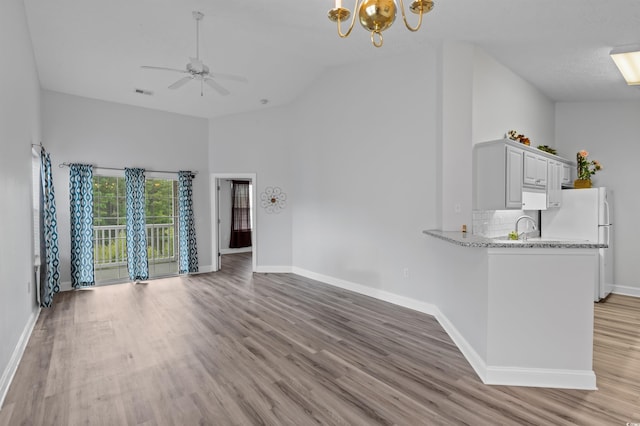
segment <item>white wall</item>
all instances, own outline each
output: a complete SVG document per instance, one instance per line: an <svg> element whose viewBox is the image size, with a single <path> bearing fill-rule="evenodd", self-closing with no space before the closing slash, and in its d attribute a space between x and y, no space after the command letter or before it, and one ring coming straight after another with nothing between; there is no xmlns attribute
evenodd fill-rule
<svg viewBox="0 0 640 426"><path fill-rule="evenodd" d="M427 47L421 55L400 55L382 63L366 63L327 70L301 98L286 107L210 120L210 169L215 173L258 172L258 193L279 181L288 182L289 207L284 215L270 218L258 209L258 266L291 266L300 270L429 302L433 301L433 283L428 258L423 251L423 229L440 227L458 230L464 222L471 228L471 151L474 140L497 139L517 124L532 137L554 134L554 108L552 103L529 84L470 44L448 43L441 47ZM519 99L517 103L507 104L492 92L474 88L481 81L493 85L504 82L506 91ZM409 71L420 79L403 78Z"/></svg>
<svg viewBox="0 0 640 426"><path fill-rule="evenodd" d="M603 165L603 170L594 175L592 179L595 186L606 186L614 191L613 211L614 237L614 280L616 287L614 291L633 295L640 296L640 266L637 255L640 238L640 230L638 218L640 210L640 197L636 182L636 177L640 155L640 102L594 102L590 103L557 103L556 108L556 137L560 153L567 158L574 159L577 152L583 149L589 151L591 160L599 160Z"/></svg>
<svg viewBox="0 0 640 426"><path fill-rule="evenodd" d="M437 108L437 51L426 47L420 55L403 55L379 62L364 63L327 70L323 75L295 105L294 123L297 134L292 142L294 187L293 252L293 265L297 268L348 282L421 300L430 300L433 284L430 278L429 259L425 257L423 230L436 226Z"/></svg>
<svg viewBox="0 0 640 426"><path fill-rule="evenodd" d="M554 103L531 84L495 60L480 49L476 47L474 56L473 99L473 143L503 138L508 130L515 130L530 138L532 146L544 145L555 146L555 110Z"/></svg>
<svg viewBox="0 0 640 426"><path fill-rule="evenodd" d="M439 59L440 73L441 130L442 136L439 146L441 163L441 185L437 198L441 216L439 222L443 230L458 231L464 223L471 230L472 214L472 148L475 143L502 138L508 130L514 129L529 136L534 144L554 145L555 121L554 104L532 85L496 61L480 49L470 44L446 41L442 46ZM474 284L478 280L473 278L477 271L487 270L479 258L480 254L472 249L465 253L463 259L456 255L454 245L430 240L424 255L426 260L444 252L449 253L447 265L439 264L424 276L425 281L429 279L435 283L435 296L427 301L433 303L446 318L451 327L463 335L472 337L467 342L482 358L486 355L486 343L482 340L487 328L482 319L487 317L486 304L484 311L474 300L487 300L487 294ZM465 344L460 347L465 352Z"/></svg>
<svg viewBox="0 0 640 426"><path fill-rule="evenodd" d="M258 271L290 269L292 259L291 250L291 225L292 205L296 202L292 194L290 144L293 139L291 131L293 124L291 107L284 108L271 108L261 111L210 120L209 127L210 148L209 157L210 173L256 173L257 195L255 214L256 228L256 248L257 255L256 264ZM278 186L288 197L288 206L278 214L268 214L260 207L259 198L266 188Z"/></svg>
<svg viewBox="0 0 640 426"><path fill-rule="evenodd" d="M42 91L43 138L51 153L57 201L62 282L70 283L70 236L68 168L57 168L61 162L86 163L101 167L140 167L151 170L190 170L200 172L193 181L194 212L200 270L211 269L211 228L208 165L208 125L206 119L196 118L47 91Z"/></svg>
<svg viewBox="0 0 640 426"><path fill-rule="evenodd" d="M441 79L439 86L441 95L439 110L441 116L440 159L441 194L439 201L441 216L440 229L448 231L459 231L464 223L471 230L472 216L472 153L471 149L473 116L472 104L473 98L474 46L465 43L447 42L442 46L440 59Z"/></svg>
<svg viewBox="0 0 640 426"><path fill-rule="evenodd" d="M3 399L13 372L16 367L20 351L24 346L37 312L32 261L32 233L31 204L32 190L31 167L31 143L40 143L40 102L39 83L22 0L3 0L0 4L0 50L3 56L3 64L0 68L0 198L3 202L0 212L0 234L2 238L0 251L0 406Z"/></svg>
<svg viewBox="0 0 640 426"><path fill-rule="evenodd" d="M440 148L441 167L441 192L437 198L441 207L440 229L459 231L464 223L471 229L472 213L472 144L503 138L506 132L513 129L530 137L534 146L542 144L554 146L555 122L555 104L528 82L495 60L481 49L470 44L455 42L444 42L440 54L441 81L440 85L441 109L441 144Z"/></svg>
<svg viewBox="0 0 640 426"><path fill-rule="evenodd" d="M436 295L434 303L442 315L439 319L474 368L486 360L488 331L487 324L489 316L489 296L487 250L462 247L432 237L428 237L426 254L438 261L433 270L434 280L441 284L436 287Z"/></svg>

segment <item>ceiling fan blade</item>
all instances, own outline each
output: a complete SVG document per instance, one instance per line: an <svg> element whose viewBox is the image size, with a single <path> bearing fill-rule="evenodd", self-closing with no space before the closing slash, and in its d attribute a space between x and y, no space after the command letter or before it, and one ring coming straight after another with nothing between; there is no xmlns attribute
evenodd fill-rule
<svg viewBox="0 0 640 426"><path fill-rule="evenodd" d="M165 67L147 66L141 66L141 68L150 69L161 70L166 71L170 71L184 73L188 73L188 71L184 70L177 69Z"/></svg>
<svg viewBox="0 0 640 426"><path fill-rule="evenodd" d="M247 78L240 76L230 74L214 73L210 73L210 75L214 78L224 80L228 80L246 83L248 82Z"/></svg>
<svg viewBox="0 0 640 426"><path fill-rule="evenodd" d="M170 89L176 89L181 87L193 79L193 77L189 76L182 78L169 86L167 87Z"/></svg>
<svg viewBox="0 0 640 426"><path fill-rule="evenodd" d="M204 81L211 87L219 93L220 95L225 96L230 94L230 92L225 88L213 80L209 78L205 78Z"/></svg>

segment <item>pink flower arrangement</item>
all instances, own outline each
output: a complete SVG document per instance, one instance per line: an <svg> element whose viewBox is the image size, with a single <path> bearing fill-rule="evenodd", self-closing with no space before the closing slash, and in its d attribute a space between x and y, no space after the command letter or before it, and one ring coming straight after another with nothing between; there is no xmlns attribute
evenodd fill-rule
<svg viewBox="0 0 640 426"><path fill-rule="evenodd" d="M577 153L577 165L578 179L586 180L590 180L592 175L593 175L598 171L602 169L602 165L596 160L588 161L589 152L585 150L582 150Z"/></svg>

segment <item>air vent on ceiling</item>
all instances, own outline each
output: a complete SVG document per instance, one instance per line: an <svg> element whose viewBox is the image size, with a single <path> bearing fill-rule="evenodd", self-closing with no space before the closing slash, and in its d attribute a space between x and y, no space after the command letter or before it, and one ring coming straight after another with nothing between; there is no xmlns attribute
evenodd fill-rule
<svg viewBox="0 0 640 426"><path fill-rule="evenodd" d="M145 95L152 96L153 94L153 92L152 91L136 88L135 89L135 93Z"/></svg>

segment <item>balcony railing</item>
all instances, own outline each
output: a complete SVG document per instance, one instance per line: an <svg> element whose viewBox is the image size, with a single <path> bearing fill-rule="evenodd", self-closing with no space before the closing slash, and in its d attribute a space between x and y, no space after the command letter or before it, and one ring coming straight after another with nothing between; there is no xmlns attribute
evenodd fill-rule
<svg viewBox="0 0 640 426"><path fill-rule="evenodd" d="M126 240L126 229L125 225L118 225L114 226L93 226L94 248L94 269L109 268L127 264ZM147 242L147 248L149 263L154 263L173 262L177 261L178 252L177 241L177 230L175 224L146 224Z"/></svg>

